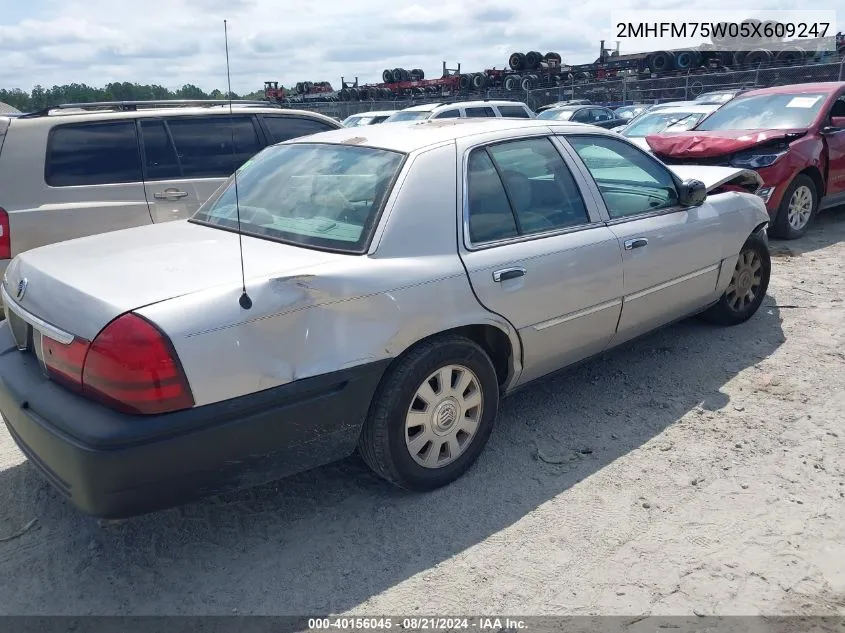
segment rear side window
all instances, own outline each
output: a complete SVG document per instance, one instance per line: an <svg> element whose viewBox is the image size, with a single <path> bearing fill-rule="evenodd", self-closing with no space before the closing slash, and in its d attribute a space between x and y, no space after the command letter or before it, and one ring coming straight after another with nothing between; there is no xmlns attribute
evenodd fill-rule
<svg viewBox="0 0 845 633"><path fill-rule="evenodd" d="M214 117L174 117L167 121L181 165L183 178L202 178L227 177L262 148L252 117L212 116ZM234 149L232 143L234 137Z"/></svg>
<svg viewBox="0 0 845 633"><path fill-rule="evenodd" d="M465 109L465 117L496 117L494 110L490 107L470 107Z"/></svg>
<svg viewBox="0 0 845 633"><path fill-rule="evenodd" d="M443 118L460 118L460 110L456 109L448 110L439 113L432 118L438 119Z"/></svg>
<svg viewBox="0 0 845 633"><path fill-rule="evenodd" d="M54 127L49 134L47 148L45 168L45 182L52 187L94 185L142 182L142 174L140 153L134 119L129 121L70 124Z"/></svg>
<svg viewBox="0 0 845 633"><path fill-rule="evenodd" d="M175 148L171 140L163 121L159 120L141 120L141 127L144 152L145 180L158 180L177 179L182 177L181 171Z"/></svg>
<svg viewBox="0 0 845 633"><path fill-rule="evenodd" d="M502 117L515 118L530 118L529 114L524 107L516 106L498 106L499 111Z"/></svg>
<svg viewBox="0 0 845 633"><path fill-rule="evenodd" d="M263 119L268 129L273 144L299 137L335 129L337 129L321 121L301 117L264 115Z"/></svg>

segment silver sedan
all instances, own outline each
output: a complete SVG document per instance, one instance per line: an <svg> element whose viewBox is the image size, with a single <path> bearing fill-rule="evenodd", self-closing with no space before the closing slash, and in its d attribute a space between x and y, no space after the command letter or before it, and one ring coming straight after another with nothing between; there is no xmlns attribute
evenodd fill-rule
<svg viewBox="0 0 845 633"><path fill-rule="evenodd" d="M188 220L119 231L42 247L19 255L9 266L0 292L8 319L0 328L0 408L13 438L47 480L84 512L103 517L125 517L264 482L345 457L357 449L375 473L403 488L425 491L453 482L477 460L492 432L501 397L545 375L695 313L724 326L740 324L757 312L769 285L770 259L764 231L768 218L763 201L751 193L759 184L755 173L716 167L693 168L701 180L686 179L620 136L586 124L498 120L454 120L336 130L271 146L247 163Z"/></svg>

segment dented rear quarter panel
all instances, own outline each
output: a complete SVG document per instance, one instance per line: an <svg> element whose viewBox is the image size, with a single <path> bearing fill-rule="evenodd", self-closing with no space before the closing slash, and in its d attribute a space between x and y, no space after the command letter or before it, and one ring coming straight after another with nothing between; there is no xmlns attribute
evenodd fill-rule
<svg viewBox="0 0 845 633"><path fill-rule="evenodd" d="M254 307L244 311L239 305L240 286L229 286L183 296L136 310L159 325L171 338L188 377L197 405L209 404L316 375L398 356L418 341L437 333L464 325L487 324L506 332L514 350L511 380L519 374L521 353L518 336L506 320L484 309L475 298L457 251L457 155L454 142L411 154L387 202L368 254L316 266L305 274L273 277L247 285ZM430 182L442 183L433 189Z"/></svg>

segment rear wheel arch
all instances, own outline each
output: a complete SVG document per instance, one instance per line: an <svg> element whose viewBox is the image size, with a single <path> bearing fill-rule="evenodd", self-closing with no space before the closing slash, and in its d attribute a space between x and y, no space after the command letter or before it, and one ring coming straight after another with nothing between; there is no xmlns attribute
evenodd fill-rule
<svg viewBox="0 0 845 633"><path fill-rule="evenodd" d="M499 386L503 388L511 383L517 370L521 365L521 347L516 349L511 337L507 331L495 325L475 323L455 327L437 332L421 338L410 345L394 358L384 374L387 375L392 367L399 363L401 359L416 349L438 338L443 338L454 335L462 336L478 344L489 357L496 371Z"/></svg>

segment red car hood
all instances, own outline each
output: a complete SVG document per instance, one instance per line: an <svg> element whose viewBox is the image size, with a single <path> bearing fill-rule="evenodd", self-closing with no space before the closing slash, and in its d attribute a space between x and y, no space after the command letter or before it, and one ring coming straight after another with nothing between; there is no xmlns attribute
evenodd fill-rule
<svg viewBox="0 0 845 633"><path fill-rule="evenodd" d="M806 133L807 129L771 129L769 130L739 130L693 131L650 135L646 137L646 141L656 155L672 157L682 157L689 158L722 156L744 150L763 143L779 139L799 136Z"/></svg>

